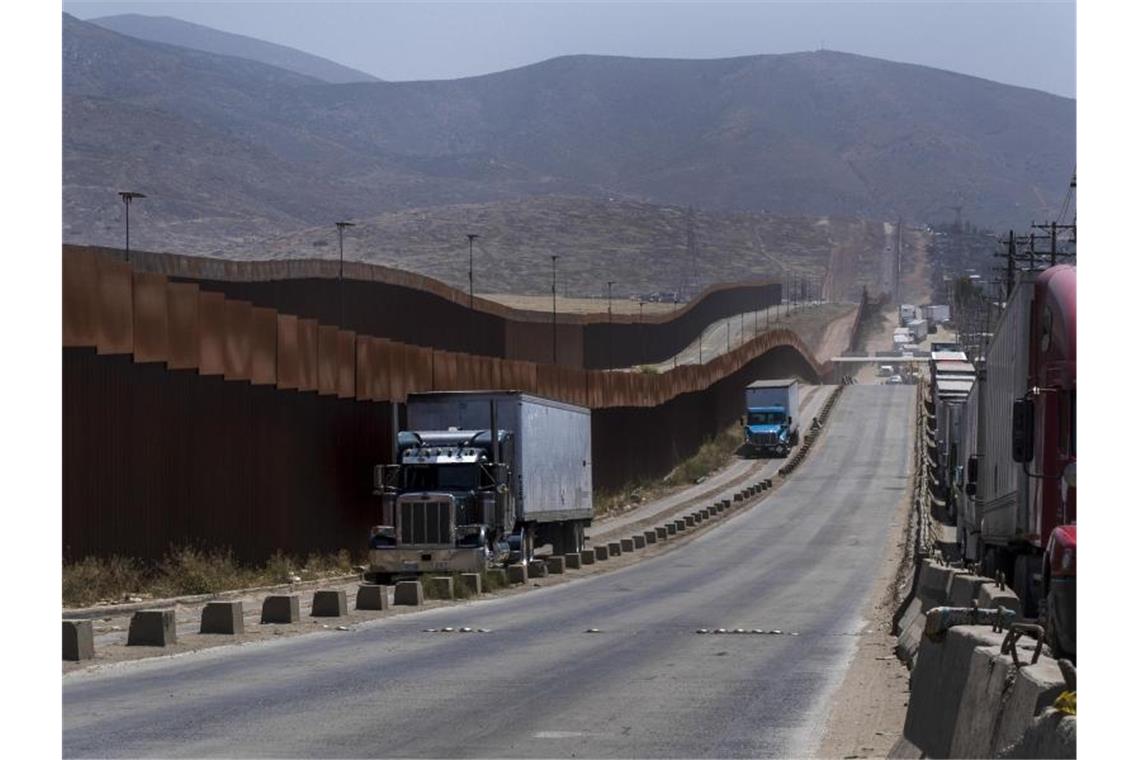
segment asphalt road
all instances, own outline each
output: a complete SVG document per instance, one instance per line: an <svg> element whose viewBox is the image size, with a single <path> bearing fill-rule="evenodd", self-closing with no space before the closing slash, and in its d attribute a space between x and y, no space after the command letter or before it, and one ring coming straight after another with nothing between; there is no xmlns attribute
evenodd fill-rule
<svg viewBox="0 0 1140 760"><path fill-rule="evenodd" d="M906 490L914 387L852 386L844 392L815 451L773 497L727 520L676 550L616 571L532 592L363 624L353 631L325 633L159 659L65 677L63 690L64 756L486 757L739 757L804 755L812 751L826 720L830 695L842 678L863 625L860 615L888 540L885 528ZM781 634L697 634L697 628L779 629ZM423 628L446 626L486 627L487 633L427 633Z"/></svg>

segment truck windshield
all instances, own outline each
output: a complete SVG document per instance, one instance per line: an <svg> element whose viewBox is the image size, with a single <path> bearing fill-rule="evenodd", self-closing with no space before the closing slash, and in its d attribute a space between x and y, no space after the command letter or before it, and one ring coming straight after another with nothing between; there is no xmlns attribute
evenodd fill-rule
<svg viewBox="0 0 1140 760"><path fill-rule="evenodd" d="M428 491L432 490L451 491L464 491L477 490L480 485L480 467L475 464L432 464L428 465L409 465L404 468L405 476L404 489L411 491Z"/></svg>
<svg viewBox="0 0 1140 760"><path fill-rule="evenodd" d="M783 412L769 411L763 412L750 412L748 415L748 425L778 425L784 423L784 416Z"/></svg>

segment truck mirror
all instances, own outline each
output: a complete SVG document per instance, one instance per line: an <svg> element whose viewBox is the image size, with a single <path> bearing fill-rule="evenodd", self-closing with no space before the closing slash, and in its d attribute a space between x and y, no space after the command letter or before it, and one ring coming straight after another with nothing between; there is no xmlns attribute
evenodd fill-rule
<svg viewBox="0 0 1140 760"><path fill-rule="evenodd" d="M970 482L966 484L965 490L966 494L970 497L975 497L977 489L976 483Z"/></svg>
<svg viewBox="0 0 1140 760"><path fill-rule="evenodd" d="M1014 462L1023 463L1033 462L1034 414L1034 404L1032 399L1019 399L1014 401L1012 416L1011 454Z"/></svg>
<svg viewBox="0 0 1140 760"><path fill-rule="evenodd" d="M975 486L977 481L978 471L978 460L976 455L971 455L968 460L967 465L967 490L971 486Z"/></svg>

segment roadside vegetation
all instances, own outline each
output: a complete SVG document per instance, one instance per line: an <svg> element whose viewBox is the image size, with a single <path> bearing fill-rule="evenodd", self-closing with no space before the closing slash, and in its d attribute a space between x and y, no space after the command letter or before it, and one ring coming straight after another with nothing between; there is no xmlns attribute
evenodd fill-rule
<svg viewBox="0 0 1140 760"><path fill-rule="evenodd" d="M105 558L88 557L80 561L63 565L63 604L68 607L87 606L99 603L213 593L244 588L310 580L353 573L353 558L347 550L324 555L312 554L305 558L292 557L278 552L262 564L248 564L237 561L229 551L203 551L189 547L172 547L160 563L148 563L120 556Z"/></svg>
<svg viewBox="0 0 1140 760"><path fill-rule="evenodd" d="M660 497L675 489L693 484L724 466L732 455L743 443L743 429L734 424L713 438L707 439L693 456L683 461L664 478L636 482L619 491L597 493L594 500L595 512L599 517L610 512L618 512L646 501L650 501Z"/></svg>

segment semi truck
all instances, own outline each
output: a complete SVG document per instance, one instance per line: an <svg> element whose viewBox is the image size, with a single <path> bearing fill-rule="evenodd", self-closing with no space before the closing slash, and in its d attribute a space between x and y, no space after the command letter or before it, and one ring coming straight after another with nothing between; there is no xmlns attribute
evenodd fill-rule
<svg viewBox="0 0 1140 760"><path fill-rule="evenodd" d="M367 581L383 583L428 572L480 572L490 566L531 561L535 548L551 543L556 554L581 552L592 516L591 410L517 391L441 392L410 394L407 401L407 429L397 432L394 463L374 467L374 494L380 497L380 523L370 529Z"/></svg>
<svg viewBox="0 0 1140 760"><path fill-rule="evenodd" d="M1009 296L985 355L977 362L977 376L963 406L957 432L958 461L965 462L964 472L949 473L959 484L957 520L958 543L966 560L979 563L984 575L1004 574L1020 598L1024 617L1043 617L1049 643L1057 656L1076 654L1076 267L1058 264L1043 271L1022 273Z"/></svg>
<svg viewBox="0 0 1140 760"><path fill-rule="evenodd" d="M916 319L907 323L907 327L913 335L916 342L920 343L925 340L928 334L928 322L924 319Z"/></svg>
<svg viewBox="0 0 1140 760"><path fill-rule="evenodd" d="M761 454L776 452L780 456L786 456L799 441L799 424L800 420L798 384L795 379L757 380L746 387L745 392L746 417L743 421L746 448L750 453Z"/></svg>

